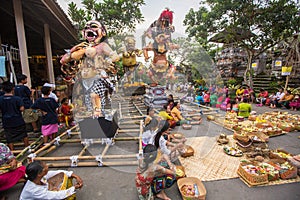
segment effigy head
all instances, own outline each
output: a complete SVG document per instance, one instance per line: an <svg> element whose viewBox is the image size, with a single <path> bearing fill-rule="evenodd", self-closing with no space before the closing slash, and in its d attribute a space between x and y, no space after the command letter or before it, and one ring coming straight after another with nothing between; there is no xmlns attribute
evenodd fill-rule
<svg viewBox="0 0 300 200"><path fill-rule="evenodd" d="M135 48L136 43L135 38L130 36L131 37L126 37L125 40L125 45L127 50L134 50Z"/></svg>
<svg viewBox="0 0 300 200"><path fill-rule="evenodd" d="M86 23L85 27L82 32L83 33L83 37L89 42L93 42L98 43L102 42L105 38L107 34L105 27L100 22L93 20L91 20Z"/></svg>

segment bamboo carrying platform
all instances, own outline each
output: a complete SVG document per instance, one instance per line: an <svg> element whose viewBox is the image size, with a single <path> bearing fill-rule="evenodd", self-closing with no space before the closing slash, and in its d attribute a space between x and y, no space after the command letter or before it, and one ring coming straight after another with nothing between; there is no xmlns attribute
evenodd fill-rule
<svg viewBox="0 0 300 200"><path fill-rule="evenodd" d="M61 133L49 143L47 145L43 146L42 136L33 139L28 147L20 150L15 150L14 153L19 161L26 161L30 162L33 160L40 160L46 162L49 167L75 167L98 166L119 166L138 165L138 157L142 156L142 144L143 122L141 119L145 116L146 108L142 101L137 100L125 101L124 99L118 98L119 114L119 128L113 138L102 138L87 140L82 140L80 137L81 133L78 125L72 127ZM123 142L128 142L132 141L137 144L137 149L130 151L125 150L119 154L110 155L109 152L110 147L117 146ZM69 145L79 145L81 150L78 154L72 155L55 156L57 150L66 148ZM96 146L97 153L93 152L91 156L90 148L92 145ZM16 146L20 146L23 144L16 144ZM91 131L94 131L93 127L91 127ZM134 109L137 112L133 112ZM102 149L102 151L98 150Z"/></svg>

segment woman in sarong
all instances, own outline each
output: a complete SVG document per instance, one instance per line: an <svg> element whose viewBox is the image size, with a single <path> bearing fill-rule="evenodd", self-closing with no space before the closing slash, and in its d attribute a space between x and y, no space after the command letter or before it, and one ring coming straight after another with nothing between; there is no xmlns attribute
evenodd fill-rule
<svg viewBox="0 0 300 200"><path fill-rule="evenodd" d="M83 185L82 179L71 171L58 170L54 171L48 171L48 166L43 162L39 161L35 161L31 163L26 167L26 174L28 180L24 187L19 200L34 200L45 199L58 200L67 198L68 199L75 199L74 195L76 189L80 189ZM75 178L77 183L73 187L69 178Z"/></svg>
<svg viewBox="0 0 300 200"><path fill-rule="evenodd" d="M168 198L164 191L164 189L171 187L175 180L176 175L176 169L174 165L168 161L169 169L164 167L159 164L154 163L157 157L157 149L154 145L148 144L143 150L143 158L140 159L138 168L136 172L136 176L135 180L139 198L141 200L153 200L155 196L161 199L169 200L171 198Z"/></svg>
<svg viewBox="0 0 300 200"><path fill-rule="evenodd" d="M0 192L8 189L12 187L17 183L24 178L25 172L25 166L20 166L15 158L13 154L10 150L5 144L1 143L0 144ZM1 195L0 199L2 199Z"/></svg>

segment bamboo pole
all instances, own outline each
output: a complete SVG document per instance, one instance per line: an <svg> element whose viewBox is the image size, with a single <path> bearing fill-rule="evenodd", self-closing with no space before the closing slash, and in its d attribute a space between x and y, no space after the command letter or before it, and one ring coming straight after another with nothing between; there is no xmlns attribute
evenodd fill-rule
<svg viewBox="0 0 300 200"><path fill-rule="evenodd" d="M141 130L137 129L127 129L123 130L118 130L118 133L123 133L134 132L138 132Z"/></svg>
<svg viewBox="0 0 300 200"><path fill-rule="evenodd" d="M46 151L42 152L40 156L42 157L46 155L51 152L57 148L54 144L53 146L52 146L48 149Z"/></svg>
<svg viewBox="0 0 300 200"><path fill-rule="evenodd" d="M125 166L123 165L129 166L133 166L138 165L138 161L120 161L118 162L105 162L101 163L104 164L101 166ZM79 167L93 167L98 166L98 162L94 161L95 162L80 162L76 165ZM58 168L59 167L69 167L72 165L69 163L47 163L48 167Z"/></svg>
<svg viewBox="0 0 300 200"><path fill-rule="evenodd" d="M16 156L16 159L20 158L22 156L33 146L39 142L43 141L42 140L42 136L40 136L37 140L33 142L27 147Z"/></svg>
<svg viewBox="0 0 300 200"><path fill-rule="evenodd" d="M52 156L54 157L38 157L34 158L35 160L48 161L57 161L70 160L70 156L60 156L56 157ZM126 154L124 155L105 155L104 154L103 159L118 159L127 158L125 159L132 158L136 158L137 155L135 154ZM92 160L96 159L97 156L78 156L78 159L81 160Z"/></svg>
<svg viewBox="0 0 300 200"><path fill-rule="evenodd" d="M133 124L138 120L129 120L127 121L121 122L119 123L123 125L124 124Z"/></svg>
<svg viewBox="0 0 300 200"><path fill-rule="evenodd" d="M140 120L140 128L139 132L140 130L139 137L139 153L140 155L143 151L142 146L142 141L143 127L143 122L144 121Z"/></svg>
<svg viewBox="0 0 300 200"><path fill-rule="evenodd" d="M108 150L110 146L111 145L107 144L106 145L101 155L102 159L104 157Z"/></svg>
<svg viewBox="0 0 300 200"><path fill-rule="evenodd" d="M140 137L117 137L119 138L114 138L114 141L126 141L135 140L139 140Z"/></svg>
<svg viewBox="0 0 300 200"><path fill-rule="evenodd" d="M14 154L19 154L24 150L12 150L11 152Z"/></svg>
<svg viewBox="0 0 300 200"><path fill-rule="evenodd" d="M83 155L86 151L88 147L88 145L84 146L84 147L78 155L78 157L84 156Z"/></svg>
<svg viewBox="0 0 300 200"><path fill-rule="evenodd" d="M140 114L141 115L143 116L144 115L142 111L138 108L137 104L133 103L133 104L137 110Z"/></svg>
<svg viewBox="0 0 300 200"><path fill-rule="evenodd" d="M32 152L36 152L40 147L41 146L43 145L43 141L41 139L41 142L37 145L36 145L32 151Z"/></svg>
<svg viewBox="0 0 300 200"><path fill-rule="evenodd" d="M139 127L139 125L120 125L119 127L123 130L130 129L134 129Z"/></svg>
<svg viewBox="0 0 300 200"><path fill-rule="evenodd" d="M58 141L61 143L81 143L81 139L65 139L63 140Z"/></svg>
<svg viewBox="0 0 300 200"><path fill-rule="evenodd" d="M48 145L44 146L34 153L37 155L41 152L48 148L56 142L56 139L53 139ZM75 126L74 126L62 133L58 136L60 138L67 134L69 130L70 131L76 128L77 128L78 125L77 125Z"/></svg>
<svg viewBox="0 0 300 200"><path fill-rule="evenodd" d="M126 116L122 118L121 119L121 120L128 119L140 119L146 117L144 115L142 116Z"/></svg>
<svg viewBox="0 0 300 200"><path fill-rule="evenodd" d="M119 110L120 118L123 118L121 106L121 103L119 103Z"/></svg>

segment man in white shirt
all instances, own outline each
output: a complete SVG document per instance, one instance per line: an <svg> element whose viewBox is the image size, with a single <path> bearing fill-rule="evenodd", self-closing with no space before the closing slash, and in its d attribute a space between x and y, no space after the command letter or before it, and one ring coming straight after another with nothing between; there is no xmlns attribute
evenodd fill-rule
<svg viewBox="0 0 300 200"><path fill-rule="evenodd" d="M55 84L47 83L46 82L43 86L52 88L51 89L51 91L49 97L52 98L53 98L57 103L59 99L58 99L57 95L53 92L52 92L55 88ZM42 93L42 98L44 96Z"/></svg>
<svg viewBox="0 0 300 200"><path fill-rule="evenodd" d="M276 94L274 100L271 100L270 104L270 108L276 108L277 102L286 94L284 93L282 88L279 88L279 90Z"/></svg>

